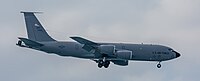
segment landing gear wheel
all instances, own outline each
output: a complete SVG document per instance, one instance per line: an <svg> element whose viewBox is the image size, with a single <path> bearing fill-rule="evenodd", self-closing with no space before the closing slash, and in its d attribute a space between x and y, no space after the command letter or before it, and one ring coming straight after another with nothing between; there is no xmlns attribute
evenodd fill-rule
<svg viewBox="0 0 200 81"><path fill-rule="evenodd" d="M161 63L157 64L157 68L161 68L161 64L159 64Z"/></svg>
<svg viewBox="0 0 200 81"><path fill-rule="evenodd" d="M103 64L98 63L98 67L101 68L102 68Z"/></svg>
<svg viewBox="0 0 200 81"><path fill-rule="evenodd" d="M99 60L98 65L99 69L100 67L101 69L104 64L103 60Z"/></svg>
<svg viewBox="0 0 200 81"><path fill-rule="evenodd" d="M106 68L108 68L110 63L110 61L104 60L106 61L100 60L98 62L98 67L101 68L104 66Z"/></svg>
<svg viewBox="0 0 200 81"><path fill-rule="evenodd" d="M104 63L104 67L107 68L109 67L110 61L105 61Z"/></svg>

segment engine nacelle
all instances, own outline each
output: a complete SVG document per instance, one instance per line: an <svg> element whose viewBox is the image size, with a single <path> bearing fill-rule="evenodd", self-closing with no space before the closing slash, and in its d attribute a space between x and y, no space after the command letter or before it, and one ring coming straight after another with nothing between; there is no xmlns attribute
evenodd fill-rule
<svg viewBox="0 0 200 81"><path fill-rule="evenodd" d="M117 65L123 66L127 66L128 64L128 60L113 60L112 62Z"/></svg>
<svg viewBox="0 0 200 81"><path fill-rule="evenodd" d="M120 50L115 53L117 57L117 58L126 59L127 60L132 59L132 51L124 50Z"/></svg>
<svg viewBox="0 0 200 81"><path fill-rule="evenodd" d="M101 54L114 54L115 50L115 46L113 45L100 45L98 48Z"/></svg>

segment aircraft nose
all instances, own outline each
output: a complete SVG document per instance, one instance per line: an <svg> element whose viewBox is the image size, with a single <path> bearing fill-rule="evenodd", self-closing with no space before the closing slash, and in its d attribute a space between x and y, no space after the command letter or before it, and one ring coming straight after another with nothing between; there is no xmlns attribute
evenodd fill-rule
<svg viewBox="0 0 200 81"><path fill-rule="evenodd" d="M176 52L175 51L176 57L177 58L181 56L180 53Z"/></svg>

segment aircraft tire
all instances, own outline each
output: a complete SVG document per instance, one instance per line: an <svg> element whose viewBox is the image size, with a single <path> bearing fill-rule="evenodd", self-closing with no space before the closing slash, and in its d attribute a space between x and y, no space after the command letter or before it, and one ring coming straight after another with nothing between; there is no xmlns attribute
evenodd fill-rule
<svg viewBox="0 0 200 81"><path fill-rule="evenodd" d="M161 64L157 64L157 68L161 68Z"/></svg>
<svg viewBox="0 0 200 81"><path fill-rule="evenodd" d="M104 63L104 67L107 68L109 67L110 61L105 61Z"/></svg>
<svg viewBox="0 0 200 81"><path fill-rule="evenodd" d="M98 67L101 68L102 68L103 65L99 63L98 62Z"/></svg>
<svg viewBox="0 0 200 81"><path fill-rule="evenodd" d="M103 60L99 60L98 65L99 68L103 68L101 67L105 65L104 64Z"/></svg>

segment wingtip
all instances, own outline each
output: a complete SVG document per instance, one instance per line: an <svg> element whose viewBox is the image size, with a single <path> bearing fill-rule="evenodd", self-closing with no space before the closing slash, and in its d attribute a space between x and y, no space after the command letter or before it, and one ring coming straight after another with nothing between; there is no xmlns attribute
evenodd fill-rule
<svg viewBox="0 0 200 81"><path fill-rule="evenodd" d="M72 37L74 36L70 37L70 38L74 38Z"/></svg>
<svg viewBox="0 0 200 81"><path fill-rule="evenodd" d="M73 36L69 38L75 39L73 38L82 38L77 36Z"/></svg>

